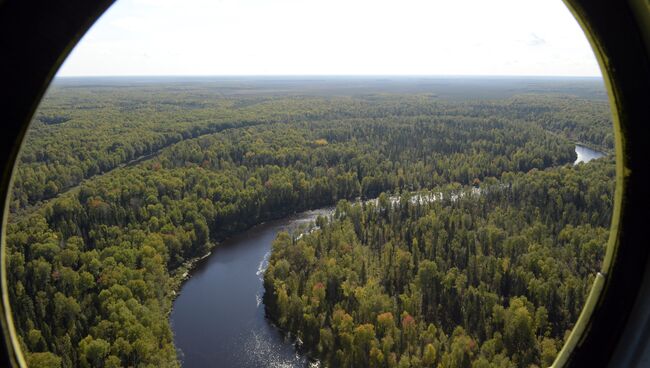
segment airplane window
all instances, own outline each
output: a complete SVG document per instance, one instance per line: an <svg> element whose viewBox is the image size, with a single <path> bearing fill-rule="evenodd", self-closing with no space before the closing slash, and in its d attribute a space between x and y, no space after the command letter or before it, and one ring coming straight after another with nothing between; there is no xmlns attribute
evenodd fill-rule
<svg viewBox="0 0 650 368"><path fill-rule="evenodd" d="M467 12L467 4L414 2L398 6L390 1L329 2L259 1L184 2L120 0L97 22L62 67L35 114L15 169L6 232L7 282L14 323L28 367L307 367L531 367L552 365L576 323L606 255L614 202L615 142L609 100L597 62L579 26L561 2L470 2L474 12ZM464 14L463 22L449 14Z"/></svg>

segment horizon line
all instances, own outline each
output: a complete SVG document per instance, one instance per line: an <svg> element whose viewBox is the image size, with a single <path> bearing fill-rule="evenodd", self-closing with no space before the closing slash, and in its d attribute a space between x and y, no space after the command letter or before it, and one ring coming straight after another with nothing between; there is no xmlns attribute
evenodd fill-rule
<svg viewBox="0 0 650 368"><path fill-rule="evenodd" d="M512 75L472 74L212 74L198 75L164 74L156 75L152 74L136 75L55 75L54 79L79 78L243 78L284 78L289 77L294 78L321 77L346 77L369 78L381 77L406 78L440 78L444 77L451 78L580 78L603 79L602 75L520 75L516 74Z"/></svg>

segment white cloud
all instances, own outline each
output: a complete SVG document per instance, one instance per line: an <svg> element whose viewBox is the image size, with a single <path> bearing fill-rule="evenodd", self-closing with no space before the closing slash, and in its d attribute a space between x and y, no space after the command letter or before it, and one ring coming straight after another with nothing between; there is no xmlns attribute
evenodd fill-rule
<svg viewBox="0 0 650 368"><path fill-rule="evenodd" d="M555 75L599 75L597 63L579 26L560 0L503 0L490 2L481 0L279 0L119 0L97 23L82 40L62 69L59 75L165 75L294 74L384 74Z"/></svg>

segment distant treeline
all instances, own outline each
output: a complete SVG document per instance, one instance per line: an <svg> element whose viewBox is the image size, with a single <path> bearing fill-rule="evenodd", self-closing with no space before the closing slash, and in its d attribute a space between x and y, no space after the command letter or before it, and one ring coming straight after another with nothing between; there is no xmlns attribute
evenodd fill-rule
<svg viewBox="0 0 650 368"><path fill-rule="evenodd" d="M16 211L27 206L37 204L79 184L82 180L114 169L142 156L152 154L165 147L183 140L235 127L280 122L322 121L352 119L390 119L394 117L457 117L506 120L532 124L602 150L611 150L613 146L613 133L608 104L603 101L590 101L573 97L550 95L520 95L504 100L487 100L454 102L439 100L426 95L407 95L317 96L294 95L269 97L254 94L223 97L221 91L196 87L176 90L148 88L106 87L54 88L40 107L25 142L14 182L12 210Z"/></svg>

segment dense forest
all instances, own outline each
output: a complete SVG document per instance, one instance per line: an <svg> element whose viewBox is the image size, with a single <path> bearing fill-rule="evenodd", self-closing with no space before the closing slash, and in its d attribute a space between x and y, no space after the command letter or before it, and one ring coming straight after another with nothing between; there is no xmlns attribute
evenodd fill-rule
<svg viewBox="0 0 650 368"><path fill-rule="evenodd" d="M332 86L305 86L229 84L185 83L89 86L60 83L53 86L37 112L22 152L14 182L12 210L16 211L54 197L86 179L144 158L178 142L228 129L277 122L328 121L332 120L404 117L462 117L483 119L498 118L530 123L567 138L606 151L613 149L613 133L611 128L609 107L606 100L579 98L564 94L581 90L572 85L552 94L543 94L528 92L503 98L471 99L471 85L457 92L464 99L449 99L423 92L432 90L430 86L420 87L413 93L402 93L394 86L384 84L367 86L351 96L347 84ZM502 90L491 86L489 96L502 94ZM449 81L444 81L443 87L449 88Z"/></svg>
<svg viewBox="0 0 650 368"><path fill-rule="evenodd" d="M546 362L574 321L601 257L611 205L613 165L611 159L572 168L575 140L608 152L613 144L606 102L561 94L522 94L498 98L453 100L422 93L321 91L278 92L278 87L220 89L210 85L158 85L124 86L55 86L38 111L16 171L11 216L7 234L9 292L16 327L31 367L176 367L178 363L167 316L175 291L194 258L202 256L225 238L266 220L355 198L374 198L385 192L402 193L425 190L462 191L471 186L481 187L481 196L402 206L387 206L385 193L376 207L341 204L336 218L297 244L285 234L278 240L267 277L269 310L281 327L299 334L331 366L370 358L369 350L346 350L357 327L368 333L365 347L380 349L386 366L392 361L417 366L434 347L435 361L450 362L455 337L460 336L456 345L474 345L466 359L533 363ZM547 318L521 352L498 346L508 314L524 311ZM417 274L428 271L443 283L435 294L424 294ZM365 289L381 305L360 311L353 293ZM381 346L389 333L378 324L376 310L397 321L390 332L394 347ZM312 302L317 282L327 291L316 307ZM411 342L403 339L405 318L413 326ZM306 259L313 268L296 275L293 269ZM285 253L314 246L307 258ZM289 311L276 298L283 289L290 303ZM351 330L337 330L338 319ZM347 239L341 249L334 238ZM321 267L331 259L333 270ZM330 286L329 271L336 273Z"/></svg>
<svg viewBox="0 0 650 368"><path fill-rule="evenodd" d="M270 264L265 275L265 303L268 313L279 326L299 336L328 367L511 367L550 366L579 313L605 251L612 203L614 169L611 162L601 161L582 165L503 175L500 180L490 179L469 188L444 188L439 196L405 193L393 200L383 193L377 201L357 203L340 202L332 219L318 219L319 228L298 239L282 232L275 240Z"/></svg>

